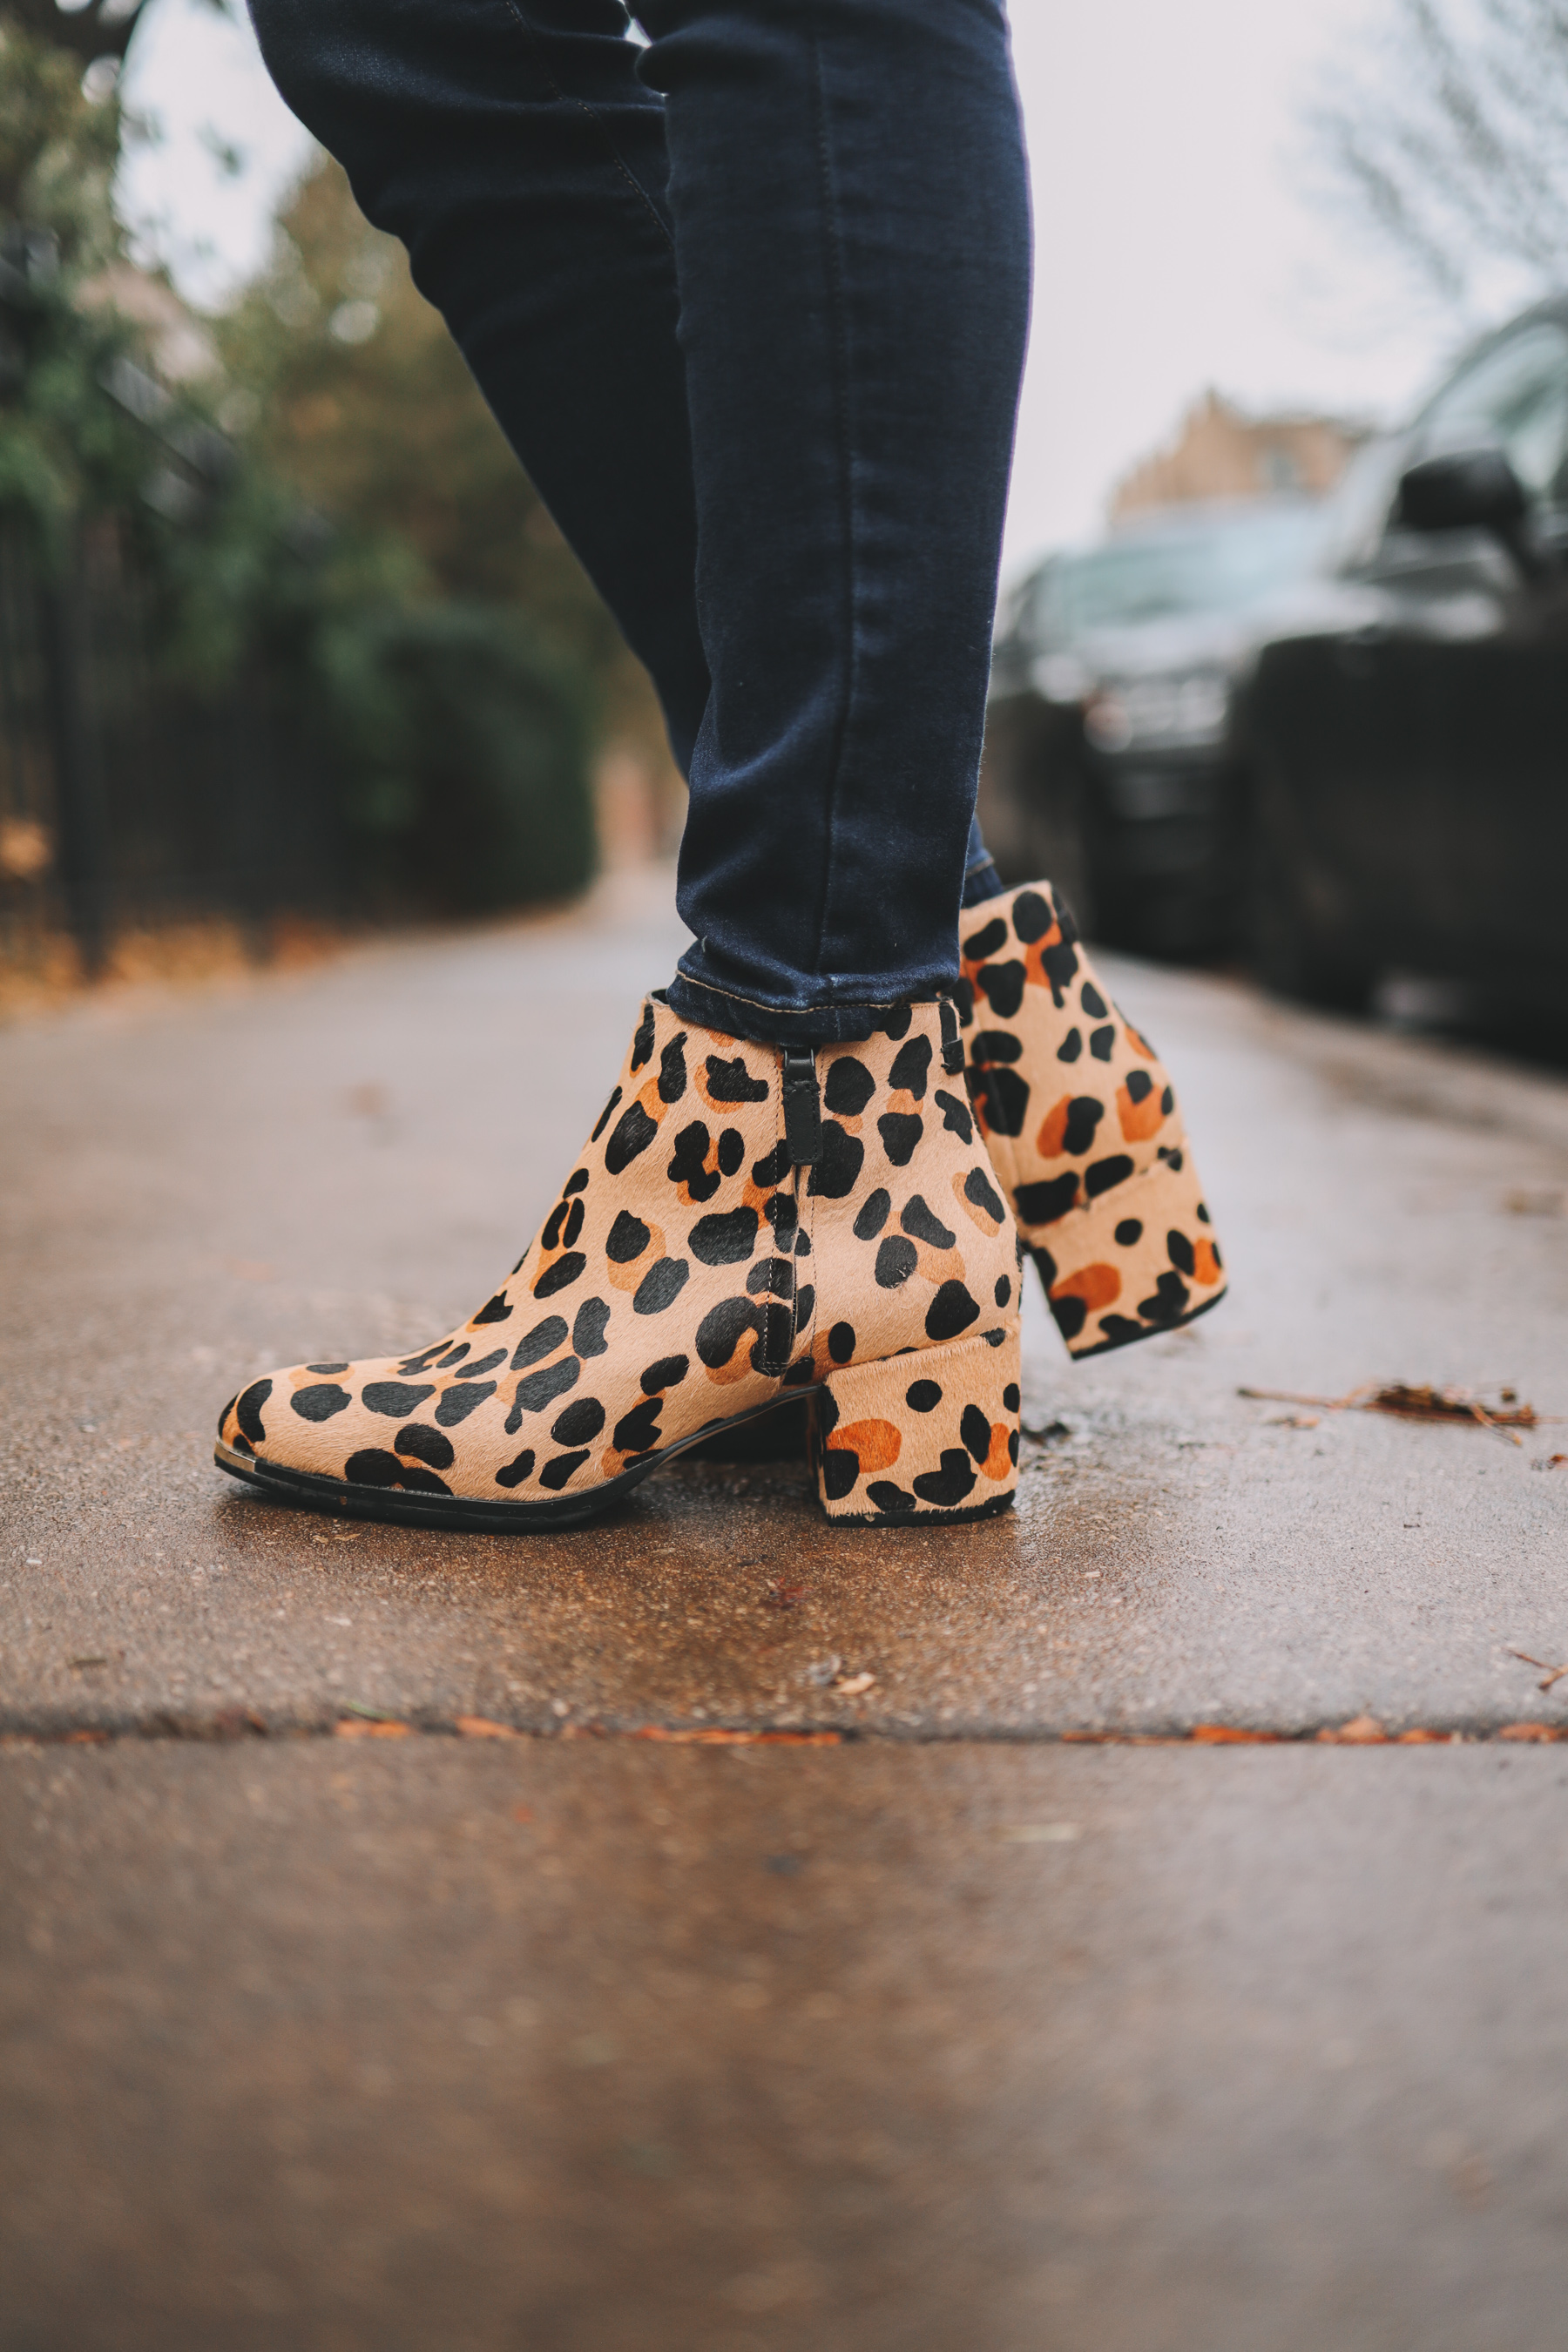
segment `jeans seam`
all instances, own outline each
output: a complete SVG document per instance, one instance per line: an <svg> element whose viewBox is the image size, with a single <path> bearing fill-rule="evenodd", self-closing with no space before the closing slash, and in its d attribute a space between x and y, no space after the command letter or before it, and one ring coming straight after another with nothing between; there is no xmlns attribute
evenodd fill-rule
<svg viewBox="0 0 1568 2352"><path fill-rule="evenodd" d="M839 785L855 688L857 593L851 448L847 420L849 361L842 250L827 135L826 105L820 37L811 37L813 105L826 255L833 369L834 417L841 505L841 572L846 646L842 690L834 729L827 782L827 822L815 964L821 973L833 891L836 860L836 826Z"/></svg>
<svg viewBox="0 0 1568 2352"><path fill-rule="evenodd" d="M539 68L557 100L582 112L598 132L615 167L647 213L670 256L675 258L674 239L657 205L619 152L609 128L598 110L584 100L564 90L551 67L547 46L524 15L519 0L503 0L503 5L536 56Z"/></svg>

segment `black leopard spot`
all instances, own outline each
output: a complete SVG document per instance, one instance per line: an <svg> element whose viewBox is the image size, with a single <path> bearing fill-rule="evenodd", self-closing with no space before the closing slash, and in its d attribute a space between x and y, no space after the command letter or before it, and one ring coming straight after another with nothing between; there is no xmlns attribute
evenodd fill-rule
<svg viewBox="0 0 1568 2352"><path fill-rule="evenodd" d="M790 1258L770 1255L758 1263L747 1276L745 1286L748 1294L754 1297L770 1295L787 1301L795 1296L795 1276L793 1264Z"/></svg>
<svg viewBox="0 0 1568 2352"><path fill-rule="evenodd" d="M760 1188L780 1184L788 1173L791 1165L787 1140L781 1139L767 1155L753 1163L751 1172L752 1181Z"/></svg>
<svg viewBox="0 0 1568 2352"><path fill-rule="evenodd" d="M1152 1090L1153 1081L1147 1070L1135 1069L1128 1074L1125 1082L1126 1090L1130 1100L1135 1105L1146 1099Z"/></svg>
<svg viewBox="0 0 1568 2352"><path fill-rule="evenodd" d="M394 1450L400 1455L408 1455L437 1471L450 1468L455 1459L455 1449L450 1441L437 1430L416 1423L411 1423L397 1432L393 1441Z"/></svg>
<svg viewBox="0 0 1568 2352"><path fill-rule="evenodd" d="M608 1351L605 1333L611 1311L607 1303L598 1297L584 1300L578 1309L573 1327L573 1349L579 1358L595 1358Z"/></svg>
<svg viewBox="0 0 1568 2352"><path fill-rule="evenodd" d="M544 1318L519 1342L512 1355L510 1369L514 1371L524 1370L552 1353L567 1337L567 1326L563 1318L557 1313Z"/></svg>
<svg viewBox="0 0 1568 2352"><path fill-rule="evenodd" d="M809 1256L812 1253L812 1246L809 1234L803 1229L795 1235L795 1255L802 1257Z"/></svg>
<svg viewBox="0 0 1568 2352"><path fill-rule="evenodd" d="M868 1484L866 1496L879 1512L886 1514L901 1511L913 1511L916 1507L916 1496L888 1480L878 1480Z"/></svg>
<svg viewBox="0 0 1568 2352"><path fill-rule="evenodd" d="M827 1343L829 1354L833 1361L841 1365L849 1361L854 1354L858 1336L852 1324L841 1320L834 1325L828 1333Z"/></svg>
<svg viewBox="0 0 1568 2352"><path fill-rule="evenodd" d="M1206 1204L1200 1202L1196 1211L1197 1219L1206 1224L1212 1222Z"/></svg>
<svg viewBox="0 0 1568 2352"><path fill-rule="evenodd" d="M824 1104L829 1112L840 1116L859 1116L876 1091L876 1082L863 1064L853 1055L846 1055L833 1062L828 1070L823 1092Z"/></svg>
<svg viewBox="0 0 1568 2352"><path fill-rule="evenodd" d="M858 1455L846 1446L826 1449L822 1456L821 1472L823 1488L829 1500L841 1500L849 1494L860 1475L860 1465Z"/></svg>
<svg viewBox="0 0 1568 2352"><path fill-rule="evenodd" d="M1027 946L1044 936L1056 919L1054 910L1039 893L1026 889L1014 901L1012 911L1013 929L1018 940Z"/></svg>
<svg viewBox="0 0 1568 2352"><path fill-rule="evenodd" d="M744 1204L730 1212L707 1215L698 1220L689 1234L689 1245L699 1261L710 1266L746 1263L754 1250L759 1223L757 1211Z"/></svg>
<svg viewBox="0 0 1568 2352"><path fill-rule="evenodd" d="M512 1407L505 1425L507 1434L515 1434L521 1425L523 1413L542 1412L558 1397L574 1387L580 1376L581 1367L576 1357L569 1356L520 1381Z"/></svg>
<svg viewBox="0 0 1568 2352"><path fill-rule="evenodd" d="M584 1191L589 1183L589 1171L584 1168L579 1168L574 1171L562 1189L563 1198L570 1198Z"/></svg>
<svg viewBox="0 0 1568 2352"><path fill-rule="evenodd" d="M1099 1328L1101 1339L1115 1345L1126 1344L1147 1335L1147 1326L1132 1318L1107 1313L1101 1316Z"/></svg>
<svg viewBox="0 0 1568 2352"><path fill-rule="evenodd" d="M561 1238L568 1248L574 1246L579 1238L584 1220L584 1204L580 1198L570 1202L568 1213Z"/></svg>
<svg viewBox="0 0 1568 2352"><path fill-rule="evenodd" d="M977 1167L971 1171L963 1188L964 1197L974 1206L1001 1222L1005 1214L1004 1202L989 1182L984 1171Z"/></svg>
<svg viewBox="0 0 1568 2352"><path fill-rule="evenodd" d="M1086 979L1080 991L1079 1001L1084 1012L1095 1019L1104 1018L1109 1009L1106 1002L1091 981Z"/></svg>
<svg viewBox="0 0 1568 2352"><path fill-rule="evenodd" d="M726 1177L733 1176L739 1170L744 1158L745 1149L744 1139L740 1131L733 1128L725 1128L721 1134L715 1150L720 1172Z"/></svg>
<svg viewBox="0 0 1568 2352"><path fill-rule="evenodd" d="M973 989L967 978L962 975L952 989L952 999L958 1010L961 1027L969 1025L973 1016Z"/></svg>
<svg viewBox="0 0 1568 2352"><path fill-rule="evenodd" d="M696 1334L696 1352L703 1364L712 1370L728 1366L743 1334L750 1331L760 1339L763 1326L763 1311L743 1297L721 1301L704 1316Z"/></svg>
<svg viewBox="0 0 1568 2352"><path fill-rule="evenodd" d="M1057 1050L1057 1057L1061 1063L1072 1064L1079 1057L1083 1049L1082 1033L1074 1025L1068 1032L1067 1036Z"/></svg>
<svg viewBox="0 0 1568 2352"><path fill-rule="evenodd" d="M560 1455L546 1464L540 1473L540 1484L553 1491L558 1491L565 1486L577 1469L589 1459L589 1452L585 1449Z"/></svg>
<svg viewBox="0 0 1568 2352"><path fill-rule="evenodd" d="M710 1198L718 1191L721 1180L717 1171L707 1171L705 1164L710 1142L710 1131L702 1121L690 1123L676 1136L674 1151L667 1173L671 1183L687 1185L691 1200L701 1202Z"/></svg>
<svg viewBox="0 0 1568 2352"><path fill-rule="evenodd" d="M986 1065L1013 1063L1021 1058L1024 1050L1022 1041L1012 1032L996 1030L979 1031L972 1043L971 1056L974 1062Z"/></svg>
<svg viewBox="0 0 1568 2352"><path fill-rule="evenodd" d="M709 1055L706 1062L709 1097L711 1101L725 1103L758 1102L768 1098L769 1087L765 1081L754 1078L749 1073L743 1056L727 1060L716 1055Z"/></svg>
<svg viewBox="0 0 1568 2352"><path fill-rule="evenodd" d="M311 1423L323 1423L348 1406L352 1401L349 1391L335 1383L324 1382L295 1391L289 1400L295 1414Z"/></svg>
<svg viewBox="0 0 1568 2352"><path fill-rule="evenodd" d="M912 1483L917 1497L937 1507L952 1508L961 1504L973 1489L976 1482L975 1473L964 1448L943 1449L939 1471L917 1475Z"/></svg>
<svg viewBox="0 0 1568 2352"><path fill-rule="evenodd" d="M947 1250L955 1246L956 1235L937 1219L921 1194L913 1196L901 1213L900 1223L905 1233L939 1249Z"/></svg>
<svg viewBox="0 0 1568 2352"><path fill-rule="evenodd" d="M1143 1228L1142 1221L1134 1218L1128 1218L1119 1222L1114 1230L1114 1238L1118 1244L1123 1247L1132 1247L1142 1238Z"/></svg>
<svg viewBox="0 0 1568 2352"><path fill-rule="evenodd" d="M994 1304L999 1307L1005 1307L1008 1303L1011 1296L1012 1285L1010 1277L1005 1276L998 1277L994 1286Z"/></svg>
<svg viewBox="0 0 1568 2352"><path fill-rule="evenodd" d="M1056 1179L1017 1186L1014 1196L1016 1213L1023 1223L1033 1226L1048 1224L1061 1217L1076 1205L1079 1189L1079 1178L1070 1172Z"/></svg>
<svg viewBox="0 0 1568 2352"><path fill-rule="evenodd" d="M1089 1039L1089 1050L1092 1056L1103 1062L1109 1062L1114 1050L1116 1033L1114 1025L1108 1024L1092 1031Z"/></svg>
<svg viewBox="0 0 1568 2352"><path fill-rule="evenodd" d="M803 1230L796 1234L797 1215L795 1202L790 1194L781 1191L773 1194L764 1202L763 1213L780 1248L787 1250L794 1246L798 1255L809 1255L809 1237Z"/></svg>
<svg viewBox="0 0 1568 2352"><path fill-rule="evenodd" d="M1161 1097L1161 1110L1164 1116L1169 1117L1174 1108L1174 1097L1173 1089L1168 1084L1163 1090Z"/></svg>
<svg viewBox="0 0 1568 2352"><path fill-rule="evenodd" d="M225 1426L230 1413L237 1407L237 1397L229 1400L221 1410L217 1418L216 1428L218 1435L222 1437ZM244 1451L253 1454L254 1450L248 1440L237 1434L237 1443Z"/></svg>
<svg viewBox="0 0 1568 2352"><path fill-rule="evenodd" d="M637 1102L634 1101L626 1108L605 1146L605 1165L609 1173L618 1176L646 1149L658 1134L658 1125Z"/></svg>
<svg viewBox="0 0 1568 2352"><path fill-rule="evenodd" d="M497 1383L493 1381L477 1382L470 1381L454 1384L446 1391L435 1408L434 1419L444 1429L455 1426L496 1392Z"/></svg>
<svg viewBox="0 0 1568 2352"><path fill-rule="evenodd" d="M510 1463L495 1473L496 1482L507 1489L514 1488L531 1475L534 1465L535 1456L532 1448L526 1448Z"/></svg>
<svg viewBox="0 0 1568 2352"><path fill-rule="evenodd" d="M878 1031L895 1041L904 1036L910 1028L912 1017L911 1009L907 1003L891 1007L877 1015L870 1024L874 1031Z"/></svg>
<svg viewBox="0 0 1568 2352"><path fill-rule="evenodd" d="M943 1131L956 1134L966 1146L973 1140L973 1120L967 1105L957 1096L940 1088L935 1092L934 1102L943 1112Z"/></svg>
<svg viewBox="0 0 1568 2352"><path fill-rule="evenodd" d="M879 1118L877 1124L888 1159L896 1168L907 1166L923 1134L923 1118L918 1114L887 1113Z"/></svg>
<svg viewBox="0 0 1568 2352"><path fill-rule="evenodd" d="M1019 1386L1016 1383L1008 1383L1003 1392L1003 1402L1005 1410L1010 1412L1016 1412L1020 1408L1021 1397Z"/></svg>
<svg viewBox="0 0 1568 2352"><path fill-rule="evenodd" d="M1058 1009L1063 1005L1066 991L1079 969L1079 960L1076 950L1068 940L1064 923L1064 940L1057 945L1044 948L1040 952L1041 966L1052 989L1054 1005Z"/></svg>
<svg viewBox="0 0 1568 2352"><path fill-rule="evenodd" d="M1010 1068L984 1067L976 1072L977 1081L984 1095L987 1122L992 1130L1004 1137L1016 1137L1021 1133L1029 1099L1030 1088L1019 1073Z"/></svg>
<svg viewBox="0 0 1568 2352"><path fill-rule="evenodd" d="M815 1287L809 1283L801 1286L797 1296L794 1318L794 1330L797 1332L806 1328L812 1318L816 1302Z"/></svg>
<svg viewBox="0 0 1568 2352"><path fill-rule="evenodd" d="M1026 979L1026 968L1022 961L1011 960L1002 963L986 965L976 975L977 986L986 997L995 1016L1005 1021L1016 1016L1021 1006Z"/></svg>
<svg viewBox="0 0 1568 2352"><path fill-rule="evenodd" d="M1104 1115L1105 1106L1096 1097L1085 1096L1070 1099L1060 1144L1061 1150L1074 1156L1081 1156L1092 1149L1098 1126Z"/></svg>
<svg viewBox="0 0 1568 2352"><path fill-rule="evenodd" d="M889 1077L889 1089L896 1091L907 1091L918 1100L923 1099L929 1076L932 1051L930 1038L916 1034L901 1046L891 1066Z"/></svg>
<svg viewBox="0 0 1568 2352"><path fill-rule="evenodd" d="M634 1261L647 1245L650 1238L650 1227L628 1211L621 1210L615 1219L605 1243L605 1255L611 1262L619 1265Z"/></svg>
<svg viewBox="0 0 1568 2352"><path fill-rule="evenodd" d="M309 1364L304 1369L315 1375L336 1376L351 1369L349 1362L345 1361ZM453 1360L467 1351L467 1343L463 1343L453 1353Z"/></svg>
<svg viewBox="0 0 1568 2352"><path fill-rule="evenodd" d="M563 1445L582 1445L598 1435L604 1427L606 1416L604 1405L595 1397L577 1398L562 1412L552 1425L551 1436Z"/></svg>
<svg viewBox="0 0 1568 2352"><path fill-rule="evenodd" d="M905 1402L910 1410L923 1414L933 1410L942 1399L942 1391L940 1384L931 1380L922 1378L915 1381L907 1389Z"/></svg>
<svg viewBox="0 0 1568 2352"><path fill-rule="evenodd" d="M1168 1271L1158 1277L1153 1297L1138 1302L1138 1314L1146 1320L1163 1325L1174 1323L1185 1313L1191 1295L1178 1274Z"/></svg>
<svg viewBox="0 0 1568 2352"><path fill-rule="evenodd" d="M681 1033L664 1046L660 1059L660 1074L658 1085L658 1091L661 1100L668 1104L673 1104L681 1098L687 1090L688 1077L684 1058L685 1033Z"/></svg>
<svg viewBox="0 0 1568 2352"><path fill-rule="evenodd" d="M1117 1155L1090 1164L1085 1174L1085 1190L1087 1198L1093 1200L1127 1180L1134 1173L1134 1163L1130 1156Z"/></svg>
<svg viewBox="0 0 1568 2352"><path fill-rule="evenodd" d="M857 1238L866 1242L876 1237L885 1223L891 1206L890 1194L886 1189L879 1188L868 1196L855 1220L852 1230Z"/></svg>
<svg viewBox="0 0 1568 2352"><path fill-rule="evenodd" d="M362 1401L366 1409L382 1415L400 1420L407 1417L435 1391L433 1384L411 1385L396 1381L378 1381L368 1384L362 1392Z"/></svg>
<svg viewBox="0 0 1568 2352"><path fill-rule="evenodd" d="M927 1336L934 1341L942 1341L954 1338L978 1318L980 1309L964 1285L956 1279L949 1279L941 1285L927 1313L925 1326Z"/></svg>
<svg viewBox="0 0 1568 2352"><path fill-rule="evenodd" d="M655 1034L655 1017L652 1003L645 1003L644 1011L633 1041L631 1066L634 1072L641 1068L651 1057Z"/></svg>
<svg viewBox="0 0 1568 2352"><path fill-rule="evenodd" d="M402 1360L395 1367L402 1377L420 1377L429 1370L433 1360L440 1356L446 1345L445 1341L437 1341L419 1353Z"/></svg>
<svg viewBox="0 0 1568 2352"><path fill-rule="evenodd" d="M560 1200L552 1209L541 1230L540 1238L541 1246L547 1251L554 1250L560 1243L562 1227L571 1204Z"/></svg>
<svg viewBox="0 0 1568 2352"><path fill-rule="evenodd" d="M538 1299L552 1297L568 1286L579 1277L584 1269L586 1261L583 1253L569 1251L546 1270L534 1284L532 1295Z"/></svg>
<svg viewBox="0 0 1568 2352"><path fill-rule="evenodd" d="M1172 1263L1183 1276L1192 1277L1195 1272L1195 1254L1191 1241L1179 1230L1172 1229L1167 1234L1168 1254Z"/></svg>
<svg viewBox="0 0 1568 2352"><path fill-rule="evenodd" d="M1008 935L1005 921L1000 918L995 918L963 942L962 951L965 961L981 964L1006 943Z"/></svg>
<svg viewBox="0 0 1568 2352"><path fill-rule="evenodd" d="M965 1405L961 1420L960 1433L965 1446L975 1462L983 1465L990 1450L991 1427L987 1415L972 1402Z"/></svg>
<svg viewBox="0 0 1568 2352"><path fill-rule="evenodd" d="M666 1310L679 1295L689 1278L689 1268L686 1260L667 1258L656 1263L641 1281L633 1297L634 1312L643 1315L653 1315Z"/></svg>
<svg viewBox="0 0 1568 2352"><path fill-rule="evenodd" d="M914 1272L918 1265L918 1255L912 1244L900 1235L893 1235L883 1241L879 1248L875 1264L875 1278L879 1286L889 1289L900 1286Z"/></svg>
<svg viewBox="0 0 1568 2352"><path fill-rule="evenodd" d="M481 1309L469 1319L472 1326L480 1326L497 1323L510 1318L513 1309L502 1295L499 1293L491 1297Z"/></svg>
<svg viewBox="0 0 1568 2352"><path fill-rule="evenodd" d="M1052 1315L1064 1339L1069 1343L1079 1335L1087 1320L1089 1311L1086 1302L1077 1296L1068 1295L1058 1298L1052 1297L1048 1302Z"/></svg>
<svg viewBox="0 0 1568 2352"><path fill-rule="evenodd" d="M616 1108L622 1098L622 1089L618 1084L613 1090L601 1114L591 1133L590 1140L595 1142L599 1139Z"/></svg>
<svg viewBox="0 0 1568 2352"><path fill-rule="evenodd" d="M437 1360L435 1369L445 1370L453 1368L469 1353L470 1343L464 1341L447 1351ZM504 1357L504 1348L501 1352Z"/></svg>
<svg viewBox="0 0 1568 2352"><path fill-rule="evenodd" d="M860 1173L865 1155L863 1143L832 1118L824 1121L821 1132L821 1158L810 1171L809 1193L829 1199L842 1199L851 1192Z"/></svg>
<svg viewBox="0 0 1568 2352"><path fill-rule="evenodd" d="M661 1435L658 1423L663 1398L652 1394L626 1412L616 1423L611 1439L616 1450L628 1454L638 1454L652 1450Z"/></svg>
<svg viewBox="0 0 1568 2352"><path fill-rule="evenodd" d="M395 1454L377 1449L365 1449L352 1455L345 1465L344 1475L347 1482L380 1487L401 1487L410 1491L449 1494L451 1490L442 1479L426 1468L411 1466L399 1460Z"/></svg>
<svg viewBox="0 0 1568 2352"><path fill-rule="evenodd" d="M682 1354L661 1359L647 1368L641 1376L641 1387L649 1396L656 1396L668 1389L679 1385L685 1378L689 1368L689 1359Z"/></svg>

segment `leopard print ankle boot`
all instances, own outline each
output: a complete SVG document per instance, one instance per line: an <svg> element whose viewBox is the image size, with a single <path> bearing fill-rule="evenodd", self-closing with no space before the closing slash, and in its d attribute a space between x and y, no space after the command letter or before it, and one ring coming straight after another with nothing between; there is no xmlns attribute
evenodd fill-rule
<svg viewBox="0 0 1568 2352"><path fill-rule="evenodd" d="M218 1466L281 1499L428 1525L521 1529L567 1526L592 1518L673 1454L799 1396L809 1401L819 1502L831 1518L880 1525L973 1519L1008 1507L1016 1489L1019 1396L1017 1238L967 1104L956 1010L936 1001L893 1007L869 1043L817 1050L761 1046L679 1022L658 992L647 1002L614 1092L536 1238L499 1288L465 1324L416 1352L389 1360L306 1362L254 1381L223 1410L216 1450Z"/></svg>
<svg viewBox="0 0 1568 2352"><path fill-rule="evenodd" d="M1172 1087L1153 1050L1100 988L1066 904L1043 882L1005 892L964 911L961 931L968 1085L991 1157L1041 1276L1052 1314L1072 1356L1089 1356L1177 1328L1218 1302L1226 1286L1219 1253Z"/></svg>

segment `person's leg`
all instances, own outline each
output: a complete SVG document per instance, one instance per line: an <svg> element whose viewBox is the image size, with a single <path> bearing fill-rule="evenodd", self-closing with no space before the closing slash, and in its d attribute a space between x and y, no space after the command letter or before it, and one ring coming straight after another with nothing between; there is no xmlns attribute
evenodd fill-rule
<svg viewBox="0 0 1568 2352"><path fill-rule="evenodd" d="M687 769L710 688L695 609L696 517L661 101L640 79L619 0L250 0L263 58L287 102L343 167L366 217L406 245L416 284L446 319L501 428L660 693L677 761Z"/></svg>
<svg viewBox="0 0 1568 2352"><path fill-rule="evenodd" d="M1001 0L819 0L808 8L742 0L643 0L644 77L663 91L698 506L698 607L713 688L694 759L679 905L698 942L683 958L671 999L689 1016L748 1034L826 1040L865 1036L877 1004L949 988L983 727L997 564L1027 311L1028 220L1022 144Z"/></svg>

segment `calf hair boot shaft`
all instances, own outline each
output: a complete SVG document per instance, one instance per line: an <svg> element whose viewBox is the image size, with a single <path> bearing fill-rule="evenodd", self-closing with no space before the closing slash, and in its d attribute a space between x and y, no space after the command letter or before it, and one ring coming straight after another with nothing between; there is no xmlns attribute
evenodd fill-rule
<svg viewBox="0 0 1568 2352"><path fill-rule="evenodd" d="M1073 1357L1094 1355L1179 1327L1218 1302L1226 1287L1219 1252L1172 1086L1152 1046L1121 1014L1100 985L1065 902L1042 882L1006 891L964 911L960 931L963 982L958 998L966 1037L967 1084L990 1156L1041 1277L1054 1318Z"/></svg>
<svg viewBox="0 0 1568 2352"><path fill-rule="evenodd" d="M390 1360L306 1361L253 1381L223 1410L216 1451L219 1467L280 1498L424 1524L531 1529L590 1519L666 1459L798 1396L809 1402L818 1498L831 1518L880 1525L980 1517L1010 1506L1016 1486L1019 1411L1018 1242L970 1110L953 1005L934 1000L891 1007L868 1041L816 1052L744 1042L679 1019L659 992L647 1000L614 1091L532 1244L474 1316L426 1348Z"/></svg>

